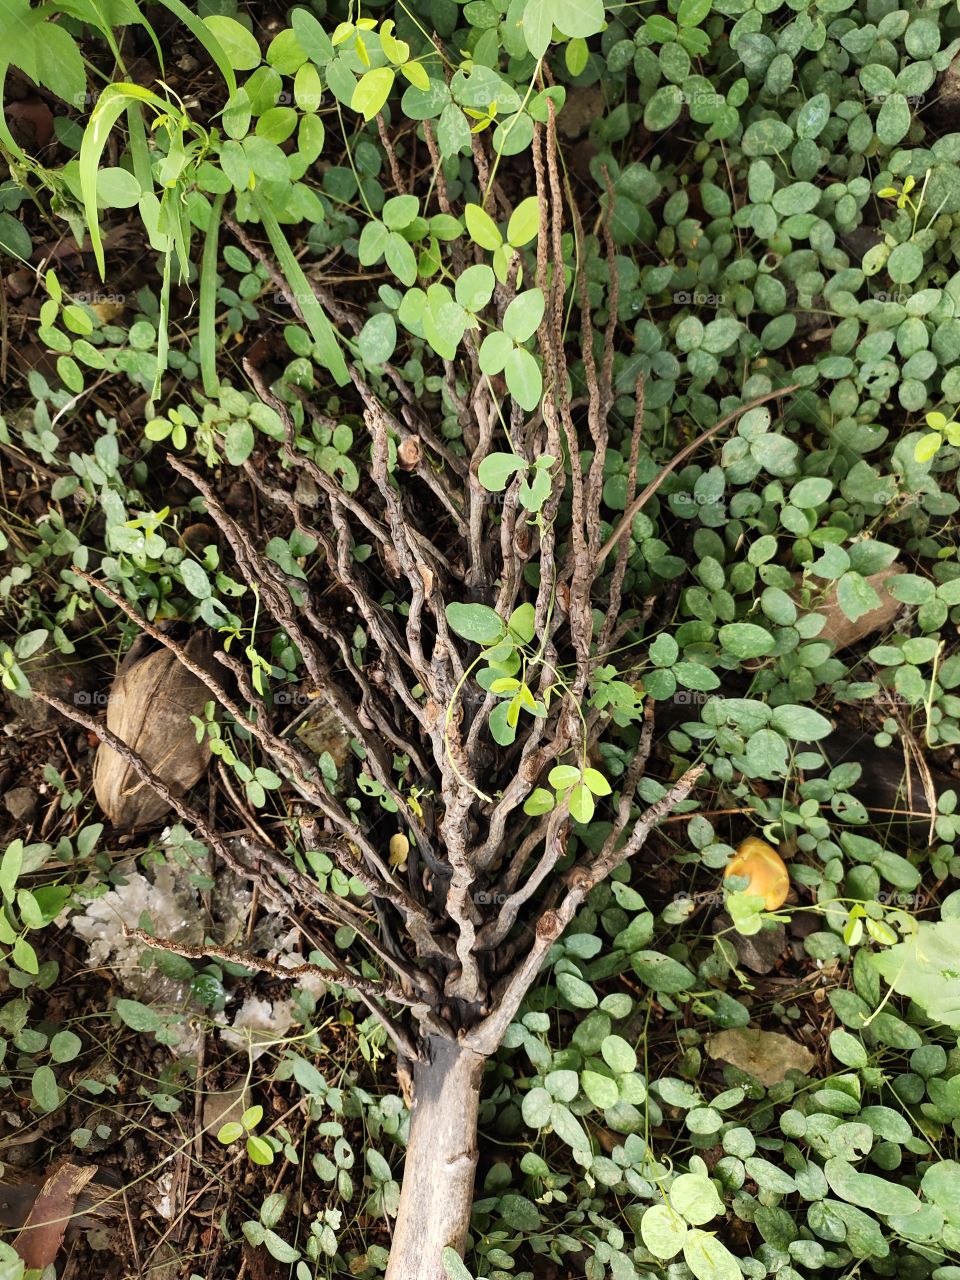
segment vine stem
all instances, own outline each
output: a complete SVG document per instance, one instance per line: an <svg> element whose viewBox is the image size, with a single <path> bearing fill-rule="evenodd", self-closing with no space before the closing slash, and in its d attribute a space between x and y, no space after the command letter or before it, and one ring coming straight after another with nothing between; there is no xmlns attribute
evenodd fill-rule
<svg viewBox="0 0 960 1280"><path fill-rule="evenodd" d="M698 436L668 462L634 500L621 518L614 530L598 553L598 563L602 563L630 527L634 518L661 486L666 477L703 444L745 413L770 401L781 398L800 389L800 384L792 384L757 397L734 410Z"/></svg>

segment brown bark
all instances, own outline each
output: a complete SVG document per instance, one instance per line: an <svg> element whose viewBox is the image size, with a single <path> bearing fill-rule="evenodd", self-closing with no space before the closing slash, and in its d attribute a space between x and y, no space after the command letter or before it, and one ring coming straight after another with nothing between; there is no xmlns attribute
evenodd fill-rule
<svg viewBox="0 0 960 1280"><path fill-rule="evenodd" d="M477 1116L485 1057L446 1038L430 1036L424 1057L414 1068L414 1099L399 1210L385 1280L449 1280L441 1257L447 1245L463 1256L469 1227L477 1159Z"/></svg>

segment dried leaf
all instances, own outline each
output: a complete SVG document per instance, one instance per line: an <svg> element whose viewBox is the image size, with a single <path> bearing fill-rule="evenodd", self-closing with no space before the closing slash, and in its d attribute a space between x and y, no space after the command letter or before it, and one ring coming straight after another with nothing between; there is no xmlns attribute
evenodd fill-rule
<svg viewBox="0 0 960 1280"><path fill-rule="evenodd" d="M79 1166L66 1162L52 1170L40 1190L23 1227L14 1241L14 1248L28 1268L42 1269L54 1263L73 1214L79 1194L96 1173L96 1166Z"/></svg>
<svg viewBox="0 0 960 1280"><path fill-rule="evenodd" d="M766 1086L781 1082L789 1070L795 1069L807 1074L815 1064L815 1057L807 1048L784 1034L746 1027L723 1031L709 1037L706 1046L709 1057L723 1060L753 1076Z"/></svg>

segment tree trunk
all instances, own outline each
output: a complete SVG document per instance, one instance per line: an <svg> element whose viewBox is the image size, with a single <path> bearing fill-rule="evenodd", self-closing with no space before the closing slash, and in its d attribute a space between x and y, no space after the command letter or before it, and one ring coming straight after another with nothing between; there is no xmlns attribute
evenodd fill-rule
<svg viewBox="0 0 960 1280"><path fill-rule="evenodd" d="M485 1057L442 1037L429 1037L426 1060L414 1064L414 1099L399 1208L385 1280L448 1280L441 1256L448 1245L462 1255L468 1234L477 1161L477 1116Z"/></svg>

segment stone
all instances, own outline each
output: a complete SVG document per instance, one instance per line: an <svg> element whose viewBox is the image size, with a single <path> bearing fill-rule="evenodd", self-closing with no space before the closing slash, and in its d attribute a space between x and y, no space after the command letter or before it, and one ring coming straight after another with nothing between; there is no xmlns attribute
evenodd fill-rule
<svg viewBox="0 0 960 1280"><path fill-rule="evenodd" d="M4 806L16 822L28 825L36 820L38 806L38 797L35 791L29 786L20 786L10 789L3 797Z"/></svg>
<svg viewBox="0 0 960 1280"><path fill-rule="evenodd" d="M740 965L756 974L765 974L771 972L787 946L786 932L782 923L763 928L755 934L745 935L736 931L728 914L720 913L715 919L714 930L735 948Z"/></svg>

